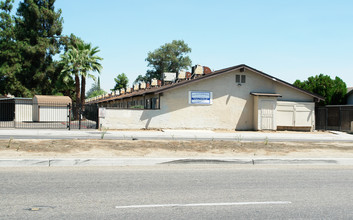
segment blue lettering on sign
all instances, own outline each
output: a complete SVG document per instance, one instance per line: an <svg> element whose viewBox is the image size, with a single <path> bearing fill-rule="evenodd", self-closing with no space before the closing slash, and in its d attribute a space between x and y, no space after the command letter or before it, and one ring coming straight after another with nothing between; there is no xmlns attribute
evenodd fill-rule
<svg viewBox="0 0 353 220"><path fill-rule="evenodd" d="M210 92L191 92L191 104L211 104L211 96Z"/></svg>

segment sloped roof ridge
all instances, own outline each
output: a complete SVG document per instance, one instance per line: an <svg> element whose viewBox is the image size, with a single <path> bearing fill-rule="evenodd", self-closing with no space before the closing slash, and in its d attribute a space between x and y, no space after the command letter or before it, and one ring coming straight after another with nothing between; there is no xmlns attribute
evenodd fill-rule
<svg viewBox="0 0 353 220"><path fill-rule="evenodd" d="M273 80L278 82L286 86L287 86L311 96L320 100L324 100L324 97L318 95L297 87L285 81L265 73L261 71L249 66L245 64L241 64L234 66L214 71L208 74L203 75L200 77L171 84L167 85L164 85L160 87L156 87L144 90L142 92L138 91L139 92L134 92L118 96L108 98L108 99L99 100L98 102L104 102L121 99L135 96L139 96L141 95L154 93L155 94L162 93L162 92L187 85L191 83L198 82L198 81L210 78L229 72L238 69L245 68L256 73Z"/></svg>
<svg viewBox="0 0 353 220"><path fill-rule="evenodd" d="M325 98L319 95L308 91L295 86L294 85L287 82L276 77L272 76L268 74L258 70L252 67L248 66L244 64L241 65L243 65L247 68L254 71L255 72L257 72L264 76L268 78L274 79L276 81L280 82L280 83L293 88L299 91L303 92L320 100L325 100Z"/></svg>
<svg viewBox="0 0 353 220"><path fill-rule="evenodd" d="M176 86L167 88L165 87L159 87L161 88L159 92L165 91L171 89L181 86L211 77L229 72L238 69L244 68L248 69L265 77L276 81L287 86L299 91L307 94L320 100L324 100L324 97L321 96L317 94L312 93L303 89L297 87L292 84L270 75L256 69L245 64L242 64L238 65L222 69L215 71L209 74L204 75L198 78L187 81L184 81L179 84L173 84Z"/></svg>

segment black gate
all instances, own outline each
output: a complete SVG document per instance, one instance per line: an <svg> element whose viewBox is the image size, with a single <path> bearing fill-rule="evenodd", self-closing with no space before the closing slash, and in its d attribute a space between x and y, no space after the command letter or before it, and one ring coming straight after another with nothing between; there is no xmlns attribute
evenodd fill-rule
<svg viewBox="0 0 353 220"><path fill-rule="evenodd" d="M70 110L69 117L68 129L98 129L99 124L98 123L98 118L99 120L98 113L98 105L96 104L91 104L89 105L85 105L83 106L79 105L75 105L69 106Z"/></svg>
<svg viewBox="0 0 353 220"><path fill-rule="evenodd" d="M98 105L88 105L80 106L55 103L44 103L36 104L32 102L32 99L0 99L0 128L19 128L42 129L98 129Z"/></svg>

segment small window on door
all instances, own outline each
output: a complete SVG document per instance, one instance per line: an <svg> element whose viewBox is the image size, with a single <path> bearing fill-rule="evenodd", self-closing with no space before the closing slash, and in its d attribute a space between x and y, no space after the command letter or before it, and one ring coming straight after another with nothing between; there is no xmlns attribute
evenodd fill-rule
<svg viewBox="0 0 353 220"><path fill-rule="evenodd" d="M241 84L246 83L246 75L238 75L237 73L236 77L235 81L237 82L235 83Z"/></svg>

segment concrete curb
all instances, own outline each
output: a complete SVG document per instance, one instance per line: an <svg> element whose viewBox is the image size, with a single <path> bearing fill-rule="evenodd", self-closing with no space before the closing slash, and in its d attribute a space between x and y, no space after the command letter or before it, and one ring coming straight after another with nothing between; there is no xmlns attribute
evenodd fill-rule
<svg viewBox="0 0 353 220"><path fill-rule="evenodd" d="M85 166L147 166L181 164L232 164L255 165L353 165L353 158L53 158L45 158L41 159L0 159L0 167L50 167Z"/></svg>

